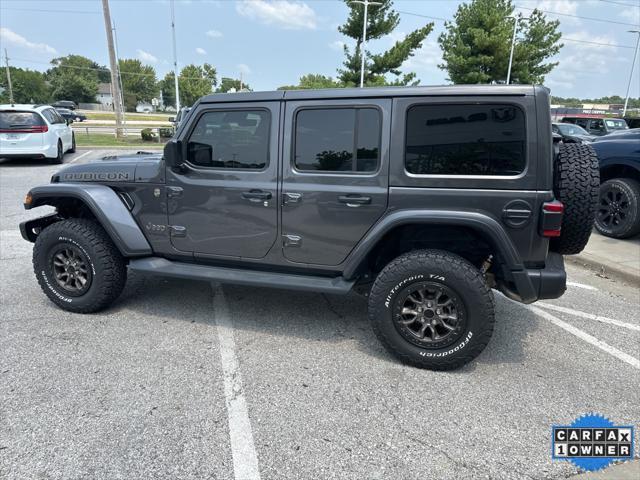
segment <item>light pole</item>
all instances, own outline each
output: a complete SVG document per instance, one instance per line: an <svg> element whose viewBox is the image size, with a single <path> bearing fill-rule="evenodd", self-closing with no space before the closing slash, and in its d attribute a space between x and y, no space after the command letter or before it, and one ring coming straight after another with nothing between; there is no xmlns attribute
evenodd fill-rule
<svg viewBox="0 0 640 480"><path fill-rule="evenodd" d="M509 85L511 76L512 64L514 52L515 42L517 31L518 25L520 20L527 20L529 19L526 17L511 16L507 19L514 19L514 26L511 47L507 77L506 84Z"/></svg>
<svg viewBox="0 0 640 480"><path fill-rule="evenodd" d="M637 34L638 36L634 53L629 80L627 88L625 101L623 111L623 117L625 117L628 104L629 97L631 84L637 55L640 44L640 30L630 30L627 32Z"/></svg>
<svg viewBox="0 0 640 480"><path fill-rule="evenodd" d="M364 5L363 37L362 41L361 56L360 88L363 88L364 84L364 73L365 65L366 49L365 51L366 43L367 26L368 14L368 5L381 5L382 3L378 2L374 2L367 0L351 0L355 3L358 3Z"/></svg>

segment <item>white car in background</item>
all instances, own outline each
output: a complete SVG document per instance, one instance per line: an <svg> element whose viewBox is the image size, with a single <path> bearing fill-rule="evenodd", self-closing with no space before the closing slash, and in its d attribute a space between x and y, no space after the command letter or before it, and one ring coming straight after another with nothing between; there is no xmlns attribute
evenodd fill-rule
<svg viewBox="0 0 640 480"><path fill-rule="evenodd" d="M65 119L52 107L48 105L6 105L0 105L0 158L45 158L51 163L61 164L66 152L75 152L76 146L74 133Z"/></svg>

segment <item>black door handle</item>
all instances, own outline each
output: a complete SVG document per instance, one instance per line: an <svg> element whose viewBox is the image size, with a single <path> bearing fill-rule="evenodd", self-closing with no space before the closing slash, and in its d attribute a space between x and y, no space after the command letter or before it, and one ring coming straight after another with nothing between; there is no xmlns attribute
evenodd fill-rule
<svg viewBox="0 0 640 480"><path fill-rule="evenodd" d="M242 198L252 201L256 202L261 201L268 200L272 198L272 193L261 190L251 190L249 191L242 192Z"/></svg>
<svg viewBox="0 0 640 480"><path fill-rule="evenodd" d="M338 197L339 203L344 203L350 206L355 206L369 204L371 203L371 197L366 196L354 195L342 195Z"/></svg>

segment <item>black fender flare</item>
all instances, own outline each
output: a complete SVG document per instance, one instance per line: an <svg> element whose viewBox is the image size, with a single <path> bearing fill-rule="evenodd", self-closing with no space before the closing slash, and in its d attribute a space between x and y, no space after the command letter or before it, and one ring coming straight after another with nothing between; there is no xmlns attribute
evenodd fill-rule
<svg viewBox="0 0 640 480"><path fill-rule="evenodd" d="M367 234L358 244L347 259L343 273L344 277L349 279L355 276L361 263L369 252L386 233L399 226L413 224L447 225L467 227L480 233L489 241L509 270L514 271L524 270L524 265L517 251L508 235L501 224L493 218L484 214L472 211L427 210L423 209L417 210L398 210L383 217L371 228Z"/></svg>
<svg viewBox="0 0 640 480"><path fill-rule="evenodd" d="M128 257L151 255L152 249L146 238L128 209L113 189L105 185L97 184L52 183L31 189L28 196L31 200L23 205L27 210L44 205L56 205L56 200L64 198L71 198L79 200L87 206L110 237L123 256ZM24 234L29 232L37 219L22 223L20 227L26 240L33 241ZM49 220L42 220L46 222L52 223Z"/></svg>

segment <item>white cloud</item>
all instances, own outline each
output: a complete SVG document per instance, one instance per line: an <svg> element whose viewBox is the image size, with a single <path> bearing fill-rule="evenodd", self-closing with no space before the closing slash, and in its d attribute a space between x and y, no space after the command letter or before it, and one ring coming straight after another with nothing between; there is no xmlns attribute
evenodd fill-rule
<svg viewBox="0 0 640 480"><path fill-rule="evenodd" d="M569 15L574 15L577 13L578 3L577 1L567 0L542 0L537 3L537 8L541 10L551 11L562 14Z"/></svg>
<svg viewBox="0 0 640 480"><path fill-rule="evenodd" d="M617 44L615 38L606 34L593 34L583 30L564 34L561 40L565 45L564 49L577 50L583 50L587 52L597 50L611 52L615 52L618 48L607 46Z"/></svg>
<svg viewBox="0 0 640 480"><path fill-rule="evenodd" d="M236 11L241 15L253 20L257 20L264 24L277 26L286 29L317 29L317 19L315 11L304 2L284 0L241 0L236 5Z"/></svg>
<svg viewBox="0 0 640 480"><path fill-rule="evenodd" d="M213 29L209 30L204 34L208 37L213 38L218 38L223 37L223 33L217 30Z"/></svg>
<svg viewBox="0 0 640 480"><path fill-rule="evenodd" d="M0 37L1 43L5 42L13 45L26 48L31 50L54 55L58 53L54 48L47 44L31 42L24 37L9 29L4 27L0 27Z"/></svg>
<svg viewBox="0 0 640 480"><path fill-rule="evenodd" d="M336 41L329 43L329 47L334 50L342 52L344 48L345 44L344 42L337 40Z"/></svg>
<svg viewBox="0 0 640 480"><path fill-rule="evenodd" d="M238 70L244 75L250 74L251 72L251 70L249 66L241 63L237 65Z"/></svg>
<svg viewBox="0 0 640 480"><path fill-rule="evenodd" d="M442 52L438 44L435 39L428 39L423 42L423 46L419 50L415 51L415 54L404 62L402 68L410 70L433 72L437 70L437 65L442 62Z"/></svg>
<svg viewBox="0 0 640 480"><path fill-rule="evenodd" d="M640 5L636 6L630 6L626 8L622 8L619 14L622 18L624 18L632 21L631 22L640 26Z"/></svg>
<svg viewBox="0 0 640 480"><path fill-rule="evenodd" d="M158 62L158 58L153 55L150 53L140 49L136 50L138 58L138 59L144 63L150 64L154 64Z"/></svg>
<svg viewBox="0 0 640 480"><path fill-rule="evenodd" d="M203 48L199 47L198 46L195 50L197 54L201 55L205 55L208 53Z"/></svg>

